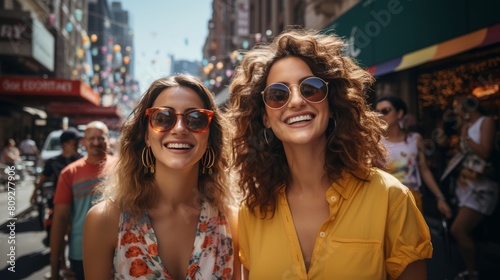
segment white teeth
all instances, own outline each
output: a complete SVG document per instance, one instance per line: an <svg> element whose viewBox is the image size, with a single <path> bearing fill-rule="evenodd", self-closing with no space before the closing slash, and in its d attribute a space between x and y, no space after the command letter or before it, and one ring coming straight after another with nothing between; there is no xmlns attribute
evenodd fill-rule
<svg viewBox="0 0 500 280"><path fill-rule="evenodd" d="M291 124L302 121L307 121L312 120L313 116L308 114L309 115L302 115L294 117L291 118L286 121L287 124Z"/></svg>
<svg viewBox="0 0 500 280"><path fill-rule="evenodd" d="M167 148L178 149L187 149L191 148L191 145L190 145L186 143L169 143L168 145L167 143Z"/></svg>

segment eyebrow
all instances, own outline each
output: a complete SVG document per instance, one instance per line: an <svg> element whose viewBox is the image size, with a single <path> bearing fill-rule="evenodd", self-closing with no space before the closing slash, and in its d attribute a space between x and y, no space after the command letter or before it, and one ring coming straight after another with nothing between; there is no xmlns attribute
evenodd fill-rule
<svg viewBox="0 0 500 280"><path fill-rule="evenodd" d="M298 83L294 83L294 84L299 85L306 79L308 78L315 77L317 76L312 75L310 76L306 76L300 79ZM273 84L279 83L288 86L293 85L287 82L281 81L278 82L270 83L267 85L266 86Z"/></svg>
<svg viewBox="0 0 500 280"><path fill-rule="evenodd" d="M176 111L175 108L168 106L156 106L152 108L165 108L165 109L167 108L172 110L176 113L177 113L177 109ZM182 112L185 113L192 110L197 109L205 109L205 108L189 107L187 108Z"/></svg>

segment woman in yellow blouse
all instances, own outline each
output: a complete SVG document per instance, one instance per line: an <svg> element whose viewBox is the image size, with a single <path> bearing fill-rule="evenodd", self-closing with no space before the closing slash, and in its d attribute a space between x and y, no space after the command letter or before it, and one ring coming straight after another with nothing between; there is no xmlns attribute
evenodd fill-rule
<svg viewBox="0 0 500 280"><path fill-rule="evenodd" d="M373 81L372 76L342 54L344 44L338 37L305 30L289 30L278 36L268 45L261 45L246 53L230 85L231 99L228 113L236 125L233 137L234 166L243 196L243 202L239 212L240 258L244 266L245 279L426 279L426 258L431 258L432 252L429 230L409 190L394 177L377 168L386 154L381 142L383 124L375 113L367 108L365 92Z"/></svg>

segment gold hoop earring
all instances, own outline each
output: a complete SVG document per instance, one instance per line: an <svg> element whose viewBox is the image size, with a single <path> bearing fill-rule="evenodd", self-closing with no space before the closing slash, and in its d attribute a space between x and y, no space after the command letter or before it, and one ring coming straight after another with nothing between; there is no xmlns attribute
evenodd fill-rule
<svg viewBox="0 0 500 280"><path fill-rule="evenodd" d="M264 128L264 137L265 141L268 145L269 147L270 145L269 141L267 137L267 132L268 128Z"/></svg>
<svg viewBox="0 0 500 280"><path fill-rule="evenodd" d="M142 163L144 167L144 173L148 173L154 174L155 172L154 158L152 152L151 147L145 146L142 151L141 157Z"/></svg>
<svg viewBox="0 0 500 280"><path fill-rule="evenodd" d="M206 174L207 169L208 169L208 173L211 174L213 173L212 168L215 162L215 155L214 151L212 147L208 146L201 160L202 168L202 174Z"/></svg>
<svg viewBox="0 0 500 280"><path fill-rule="evenodd" d="M399 119L397 122L398 126L402 131L403 129L404 131L405 127L403 119Z"/></svg>

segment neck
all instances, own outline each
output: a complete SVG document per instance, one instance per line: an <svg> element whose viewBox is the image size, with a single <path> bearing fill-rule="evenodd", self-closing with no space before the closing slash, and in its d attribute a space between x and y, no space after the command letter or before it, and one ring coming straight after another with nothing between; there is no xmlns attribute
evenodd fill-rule
<svg viewBox="0 0 500 280"><path fill-rule="evenodd" d="M198 189L199 180L198 179L198 167L197 165L188 170L173 170L157 165L157 168L155 172L155 178L158 188L158 205L167 205L173 208L199 208L200 195Z"/></svg>
<svg viewBox="0 0 500 280"><path fill-rule="evenodd" d="M76 154L71 151L64 151L64 149L61 155L61 156L65 158L69 158L75 155L78 155Z"/></svg>
<svg viewBox="0 0 500 280"><path fill-rule="evenodd" d="M107 159L106 154L101 154L103 155L87 155L87 162L91 163L92 164L98 164L98 163L106 160Z"/></svg>
<svg viewBox="0 0 500 280"><path fill-rule="evenodd" d="M320 191L324 191L329 187L330 183L326 172L324 168L325 160L325 156L326 138L322 144L314 145L309 144L297 146L293 146L285 145L285 152L290 170L291 176L287 186L287 191L309 192Z"/></svg>
<svg viewBox="0 0 500 280"><path fill-rule="evenodd" d="M401 139L403 139L405 135L405 132L400 128L399 127L397 123L396 124L390 125L387 130L386 135L386 139L389 141L401 141Z"/></svg>

